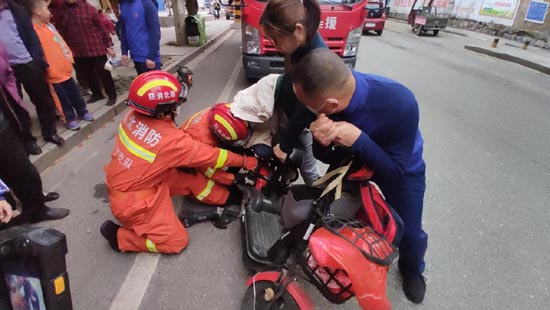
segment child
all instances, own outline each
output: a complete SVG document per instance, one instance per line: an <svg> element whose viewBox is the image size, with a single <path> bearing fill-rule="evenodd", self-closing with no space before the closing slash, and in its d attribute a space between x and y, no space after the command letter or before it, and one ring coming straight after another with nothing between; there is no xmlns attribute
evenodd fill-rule
<svg viewBox="0 0 550 310"><path fill-rule="evenodd" d="M283 75L271 74L261 79L255 84L238 92L230 105L219 104L199 112L183 122L180 128L196 139L213 146L218 145L220 140L226 146L237 148L253 149L254 153L262 157L268 157L273 156L272 149L273 141L279 131L288 125L280 108L280 90L279 85ZM313 153L311 143L297 146L305 150L304 161L300 167L300 172L305 184L310 185L319 178L319 173ZM233 179L226 177L224 172L216 172L217 176L209 177L215 182L227 185L232 183ZM233 133L227 136L227 132ZM227 179L231 180L225 183Z"/></svg>
<svg viewBox="0 0 550 310"><path fill-rule="evenodd" d="M49 66L47 70L47 76L48 82L52 84L61 102L62 108L65 115L67 128L73 130L77 130L81 127L77 118L90 122L94 119L92 115L86 108L86 104L79 90L78 86L72 77L73 65L73 57L69 48L50 21L50 11L49 13L47 2L43 0L31 0L30 5L33 13L32 17L34 28L39 38L44 51L45 59Z"/></svg>

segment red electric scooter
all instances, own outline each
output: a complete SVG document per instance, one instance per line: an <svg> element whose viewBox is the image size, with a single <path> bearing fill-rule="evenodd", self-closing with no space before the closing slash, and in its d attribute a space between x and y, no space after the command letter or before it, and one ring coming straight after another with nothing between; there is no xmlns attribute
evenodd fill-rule
<svg viewBox="0 0 550 310"><path fill-rule="evenodd" d="M324 177L330 183L324 190L303 185L288 186L285 194L274 193L258 187L239 186L244 195L241 213L243 260L248 269L257 273L247 281L248 288L243 299L241 309L313 309L313 303L296 282L300 277L316 286L326 299L335 304L341 304L355 295L362 309L390 309L391 305L386 296L386 277L388 268L397 255L396 245L400 238L401 220L386 202L375 184L369 181L373 174L363 168L352 174L346 173L351 164L335 170ZM281 184L279 179L269 179L269 183Z"/></svg>

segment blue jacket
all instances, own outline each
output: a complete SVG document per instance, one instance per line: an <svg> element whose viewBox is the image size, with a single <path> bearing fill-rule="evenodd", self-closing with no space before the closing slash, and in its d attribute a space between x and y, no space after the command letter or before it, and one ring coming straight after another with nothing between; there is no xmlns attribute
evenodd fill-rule
<svg viewBox="0 0 550 310"><path fill-rule="evenodd" d="M31 18L25 8L12 0L8 0L8 6L12 14L17 27L18 32L27 50L33 59L41 68L45 69L49 66L44 59L44 55L42 47L38 37L34 29Z"/></svg>
<svg viewBox="0 0 550 310"><path fill-rule="evenodd" d="M144 62L148 59L160 63L160 25L157 8L152 0L121 0L120 5L120 11L121 15L117 26L119 29L122 55L128 55L129 50L131 57L134 61L140 62Z"/></svg>
<svg viewBox="0 0 550 310"><path fill-rule="evenodd" d="M413 93L406 87L390 79L374 75L360 73L353 71L356 82L356 88L348 107L340 113L328 115L333 121L346 121L361 129L362 133L352 147L352 151L356 158L364 165L372 169L377 177L389 182L398 180L405 174L417 172L424 169L423 152L423 140L419 128L419 111L417 102ZM326 163L339 165L343 157L342 153L325 148L314 143L314 151L315 157Z"/></svg>

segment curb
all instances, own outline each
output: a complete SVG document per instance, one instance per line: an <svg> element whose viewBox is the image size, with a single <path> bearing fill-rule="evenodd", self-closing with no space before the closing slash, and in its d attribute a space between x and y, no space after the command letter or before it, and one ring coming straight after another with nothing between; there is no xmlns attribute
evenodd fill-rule
<svg viewBox="0 0 550 310"><path fill-rule="evenodd" d="M523 59L518 57L503 53L496 52L476 46L467 45L463 47L468 50L487 55L518 64L546 74L550 75L550 67L544 66L534 62Z"/></svg>
<svg viewBox="0 0 550 310"><path fill-rule="evenodd" d="M126 99L128 91L117 95L117 102L112 106L103 106L94 113L95 120L82 126L78 131L67 130L59 134L65 139L65 143L61 148L51 143L46 143L42 148L42 154L30 157L31 161L40 173L56 162L60 158L67 153L80 144L91 135L98 130L102 128L115 117L126 110ZM219 33L215 35L205 44L193 50L186 55L175 57L173 61L161 69L174 74L177 66L190 61L216 42L233 28L230 26Z"/></svg>

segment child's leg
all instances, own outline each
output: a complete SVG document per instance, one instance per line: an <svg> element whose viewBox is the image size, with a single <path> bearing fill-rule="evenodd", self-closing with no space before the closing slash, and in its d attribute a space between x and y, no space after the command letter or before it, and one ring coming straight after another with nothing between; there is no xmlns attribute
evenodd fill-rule
<svg viewBox="0 0 550 310"><path fill-rule="evenodd" d="M315 181L321 177L321 172L317 166L317 162L313 154L313 148L312 150L313 140L312 135L310 131L306 129L301 134L299 138L300 142L304 145L305 150L303 163L300 167L300 172L304 181L308 185L312 185Z"/></svg>
<svg viewBox="0 0 550 310"><path fill-rule="evenodd" d="M70 79L64 82L65 84L65 88L68 94L70 100L79 117L83 117L88 111L86 107L86 103L80 92L79 88L77 84L73 78L71 77Z"/></svg>
<svg viewBox="0 0 550 310"><path fill-rule="evenodd" d="M71 102L70 93L67 86L67 81L59 83L54 83L53 86L61 103L62 108L65 115L66 121L68 123L77 119ZM73 79L67 80L69 81Z"/></svg>

